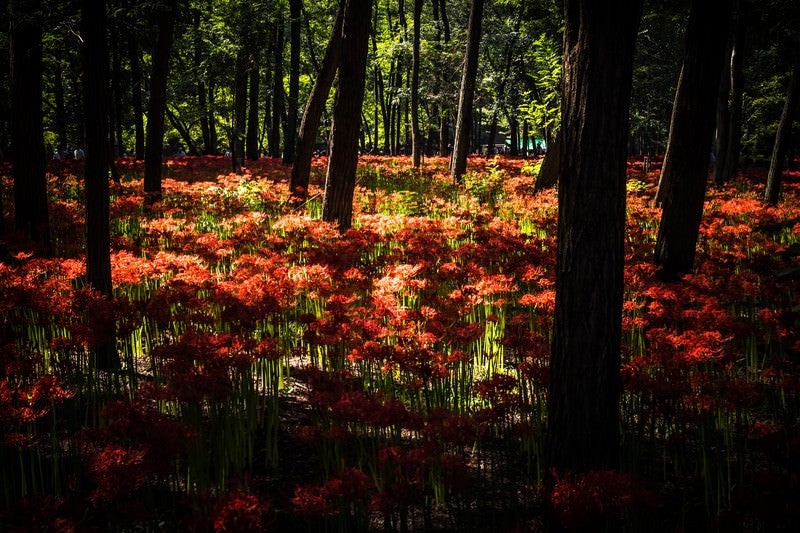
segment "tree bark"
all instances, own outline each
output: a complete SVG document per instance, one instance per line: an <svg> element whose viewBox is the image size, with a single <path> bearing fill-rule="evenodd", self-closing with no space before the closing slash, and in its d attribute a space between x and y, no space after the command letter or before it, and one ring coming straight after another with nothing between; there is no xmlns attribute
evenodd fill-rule
<svg viewBox="0 0 800 533"><path fill-rule="evenodd" d="M556 134L552 143L548 145L547 150L534 186L534 192L538 192L548 188L555 187L558 183L559 177L561 174L561 165L563 148L562 127Z"/></svg>
<svg viewBox="0 0 800 533"><path fill-rule="evenodd" d="M244 155L246 129L247 105L248 58L247 57L248 52L244 46L238 51L235 61L234 90L234 103L231 138L231 153L232 171L235 173L240 173L244 162Z"/></svg>
<svg viewBox="0 0 800 533"><path fill-rule="evenodd" d="M85 66L84 87L85 95L84 104L86 147L85 172L86 212L87 280L90 286L108 299L112 298L112 287L110 253L109 194L108 170L107 83L106 12L105 0L83 0L81 7L82 36L84 40L84 60ZM96 369L113 370L121 366L116 348L114 316L90 316L91 325L95 333L95 343L91 362Z"/></svg>
<svg viewBox="0 0 800 533"><path fill-rule="evenodd" d="M709 148L713 139L715 107L726 45L727 30L731 11L731 0L693 0L686 35L686 45L683 66L678 84L672 115L669 139L662 170L657 197L663 208L655 251L655 263L661 267L659 275L662 279L675 280L681 274L692 272L708 177Z"/></svg>
<svg viewBox="0 0 800 533"><path fill-rule="evenodd" d="M305 107L300 126L295 153L295 158L290 177L290 191L295 201L303 201L307 196L311 164L320 121L340 60L344 3L341 1L321 66Z"/></svg>
<svg viewBox="0 0 800 533"><path fill-rule="evenodd" d="M739 2L739 12L737 18L734 39L730 61L730 99L729 122L729 138L727 144L727 152L724 159L724 164L718 186L731 181L738 171L741 148L742 134L742 119L744 86L743 61L746 43L746 14L744 2Z"/></svg>
<svg viewBox="0 0 800 533"><path fill-rule="evenodd" d="M718 90L716 114L716 129L714 143L713 180L715 184L719 184L723 182L722 176L726 163L726 159L728 155L728 145L730 134L730 111L728 103L731 85L730 82L730 61L723 61L723 69L720 80ZM726 51L726 57L730 59L731 53L731 48Z"/></svg>
<svg viewBox="0 0 800 533"><path fill-rule="evenodd" d="M322 217L324 221L337 222L342 233L351 227L352 217L352 205L358 156L358 146L361 110L365 89L366 67L371 15L371 0L345 0L341 56L339 68L338 83L334 105L329 161L327 173Z"/></svg>
<svg viewBox="0 0 800 533"><path fill-rule="evenodd" d="M273 66L274 71L273 78L273 90L272 99L273 103L272 116L272 126L270 131L269 142L270 153L271 157L276 158L281 157L280 141L281 139L281 124L285 110L285 94L283 82L283 61L284 41L283 18L279 16L274 25L275 31Z"/></svg>
<svg viewBox="0 0 800 533"><path fill-rule="evenodd" d="M302 0L289 0L290 14L290 58L289 91L287 103L287 121L284 133L284 141L283 164L290 165L294 162L297 131L297 125L299 90L300 64Z"/></svg>
<svg viewBox="0 0 800 533"><path fill-rule="evenodd" d="M144 160L145 144L144 115L142 97L142 82L141 67L139 59L139 46L135 34L135 30L131 30L127 35L128 41L128 56L131 72L131 85L132 101L134 124L134 145L133 149L135 160Z"/></svg>
<svg viewBox="0 0 800 533"><path fill-rule="evenodd" d="M177 0L167 0L159 9L157 18L158 36L153 56L152 66L150 100L148 106L148 121L146 134L144 183L145 203L149 204L161 199L161 180L163 141L165 127L166 95L167 84L176 13L176 6Z"/></svg>
<svg viewBox="0 0 800 533"><path fill-rule="evenodd" d="M476 77L481 35L482 17L484 0L472 0L469 18L466 50L460 90L455 132L455 137L451 162L450 173L454 181L459 182L466 171L467 161L470 145L470 138L473 103L476 84Z"/></svg>
<svg viewBox="0 0 800 533"><path fill-rule="evenodd" d="M415 169L420 168L421 160L422 138L419 119L419 109L420 103L419 94L420 54L421 16L423 4L423 0L414 0L413 17L412 69L411 74L411 116L412 138L412 164Z"/></svg>
<svg viewBox="0 0 800 533"><path fill-rule="evenodd" d="M621 318L623 293L626 155L629 126L628 118L634 46L643 0L618 0L600 3L590 0L566 0L565 5L564 58L564 95L562 103L562 127L564 147L561 158L562 174L560 178L555 322L553 336L546 444L549 464L559 470L576 473L599 469L619 468L620 433L619 424Z"/></svg>
<svg viewBox="0 0 800 533"><path fill-rule="evenodd" d="M259 124L260 78L260 71L259 67L260 59L260 54L255 50L256 57L253 65L250 71L249 92L249 100L246 141L246 151L247 159L251 161L257 161L259 158L258 130Z"/></svg>
<svg viewBox="0 0 800 533"><path fill-rule="evenodd" d="M800 60L796 60L787 90L783 108L774 143L764 196L764 202L776 206L780 198L780 191L785 158L791 135L791 129L800 94Z"/></svg>
<svg viewBox="0 0 800 533"><path fill-rule="evenodd" d="M42 89L42 6L40 0L11 0L9 4L10 25L11 131L13 168L12 172L15 207L15 226L22 235L37 244L45 255L50 254L50 235L47 194L45 150L43 134Z"/></svg>

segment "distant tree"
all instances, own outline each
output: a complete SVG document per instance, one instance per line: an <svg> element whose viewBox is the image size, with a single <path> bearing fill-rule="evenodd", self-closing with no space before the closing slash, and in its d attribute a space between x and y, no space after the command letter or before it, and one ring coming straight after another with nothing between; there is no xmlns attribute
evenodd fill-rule
<svg viewBox="0 0 800 533"><path fill-rule="evenodd" d="M620 363L626 207L626 161L629 126L628 116L634 47L643 0L615 0L608 2L567 0L565 4L564 55L564 94L562 108L563 147L559 188L559 204L556 297L547 424L547 457L550 465L562 471L578 472L619 468L620 433L619 429Z"/></svg>
<svg viewBox="0 0 800 533"><path fill-rule="evenodd" d="M249 100L247 124L246 143L245 149L248 160L255 161L259 159L259 140L258 136L259 124L260 80L260 69L258 68L260 56L259 50L255 49L253 52L255 56L253 65L250 71L249 90L248 102Z"/></svg>
<svg viewBox="0 0 800 533"><path fill-rule="evenodd" d="M145 157L144 181L145 203L151 203L161 199L161 179L165 118L167 99L167 85L176 14L177 0L166 0L157 7L157 21L158 35L152 61L152 71L150 79L150 97L148 105Z"/></svg>
<svg viewBox="0 0 800 533"><path fill-rule="evenodd" d="M47 197L47 184L45 170L45 150L43 132L42 91L42 6L40 0L10 0L8 6L10 26L10 36L11 132L13 167L12 173L14 193L16 229L25 237L38 244L44 253L50 253L50 234Z"/></svg>
<svg viewBox="0 0 800 533"><path fill-rule="evenodd" d="M302 8L302 0L289 0L290 18L290 58L289 81L289 90L287 102L287 119L284 134L284 140L283 163L289 165L293 163L295 156L295 146L296 142L299 92L301 36Z"/></svg>
<svg viewBox="0 0 800 533"><path fill-rule="evenodd" d="M106 9L105 0L82 0L81 13L84 65L84 87L85 95L84 102L86 149L85 169L87 252L87 280L90 286L108 298L112 298L112 287L110 253L109 196L107 145L107 68L108 56L106 44ZM96 333L96 342L92 362L95 368L106 370L119 369L120 363L116 349L114 316L92 316L93 326Z"/></svg>
<svg viewBox="0 0 800 533"><path fill-rule="evenodd" d="M466 171L467 159L470 148L470 139L473 103L476 85L476 78L483 13L484 0L472 0L469 18L466 50L459 94L454 143L450 169L451 178L459 182Z"/></svg>
<svg viewBox="0 0 800 533"><path fill-rule="evenodd" d="M240 172L244 163L244 156L246 128L247 108L248 55L248 50L244 46L236 52L234 83L234 104L231 137L231 152L232 170L236 173Z"/></svg>
<svg viewBox="0 0 800 533"><path fill-rule="evenodd" d="M774 142L767 179L766 187L764 195L764 201L769 204L776 205L780 198L780 191L785 159L790 140L792 126L800 98L800 58L796 58L786 93L784 104Z"/></svg>
<svg viewBox="0 0 800 533"><path fill-rule="evenodd" d="M423 0L414 0L413 16L412 59L411 84L411 108L412 130L412 164L414 168L419 168L421 163L422 138L419 115L420 102L419 93L420 61L421 17L423 4Z"/></svg>
<svg viewBox="0 0 800 533"><path fill-rule="evenodd" d="M300 125L295 152L295 158L290 177L290 190L293 197L297 201L302 201L307 197L311 163L321 117L340 62L343 16L345 1L341 0L339 6L322 63L313 87L307 101Z"/></svg>
<svg viewBox="0 0 800 533"><path fill-rule="evenodd" d="M270 156L274 158L281 157L281 125L285 112L285 97L283 69L284 37L284 27L283 17L279 14L273 24L274 34L274 38L272 43L273 53L273 72L272 105L272 122L269 137L269 148Z"/></svg>
<svg viewBox="0 0 800 533"><path fill-rule="evenodd" d="M338 222L340 232L344 232L352 226L352 209L358 153L361 113L365 89L367 57L371 16L371 0L345 0L340 61L338 72L338 84L334 104L329 160L327 172L322 217L324 221Z"/></svg>
<svg viewBox="0 0 800 533"><path fill-rule="evenodd" d="M655 250L655 263L660 266L659 275L664 279L676 279L680 274L691 272L694 262L696 246L708 179L708 166L713 137L719 83L723 64L731 12L731 0L693 0L686 32L686 41L683 66L676 93L668 142L656 198L663 208Z"/></svg>

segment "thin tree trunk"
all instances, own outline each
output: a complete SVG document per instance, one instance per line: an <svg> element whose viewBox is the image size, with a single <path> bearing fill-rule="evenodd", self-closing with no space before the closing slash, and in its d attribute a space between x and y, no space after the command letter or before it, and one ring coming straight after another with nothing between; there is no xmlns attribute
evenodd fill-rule
<svg viewBox="0 0 800 533"><path fill-rule="evenodd" d="M48 213L45 150L43 134L42 91L42 49L41 4L39 0L13 0L9 2L10 28L11 108L13 175L13 185L15 204L15 223L17 230L40 246L45 255L50 254L50 230Z"/></svg>
<svg viewBox="0 0 800 533"><path fill-rule="evenodd" d="M198 155L197 147L196 146L187 127L173 111L167 107L165 111L168 119L171 124L178 132L186 146L186 150L189 155Z"/></svg>
<svg viewBox="0 0 800 533"><path fill-rule="evenodd" d="M193 9L194 36L193 43L193 63L196 80L196 91L198 106L200 114L200 127L203 144L203 154L210 154L214 152L210 137L209 116L209 112L207 104L206 88L201 70L201 66L203 57L203 42L200 30L201 26L201 18L202 14L200 9Z"/></svg>
<svg viewBox="0 0 800 533"><path fill-rule="evenodd" d="M53 76L54 89L55 111L55 127L58 140L57 151L64 151L67 144L67 123L65 101L65 95L63 79L64 60L62 56L63 52L60 48L55 51L56 64Z"/></svg>
<svg viewBox="0 0 800 533"><path fill-rule="evenodd" d="M335 101L330 148L330 153L323 204L322 218L326 221L337 222L342 233L351 227L352 217L352 204L355 185L355 177L358 158L358 146L361 110L365 89L366 67L371 15L371 0L345 0L341 57Z"/></svg>
<svg viewBox="0 0 800 533"><path fill-rule="evenodd" d="M560 180L555 318L552 345L546 443L547 464L562 472L583 473L591 470L618 469L620 462L619 400L622 388L619 375L620 357L626 210L626 150L629 131L628 118L634 46L643 0L619 0L608 2L567 0L565 4L564 59L564 94L562 106L562 127L564 147L561 164L563 172Z"/></svg>
<svg viewBox="0 0 800 533"><path fill-rule="evenodd" d="M287 118L286 129L284 133L284 141L283 164L289 165L293 163L295 155L294 151L296 143L299 89L302 9L302 0L289 0L290 14L290 62L289 91L287 103Z"/></svg>
<svg viewBox="0 0 800 533"><path fill-rule="evenodd" d="M169 0L162 5L158 12L158 36L155 50L153 55L150 98L148 108L148 121L146 135L144 185L145 199L146 205L161 199L161 177L166 104L166 91L175 21L177 0Z"/></svg>
<svg viewBox="0 0 800 533"><path fill-rule="evenodd" d="M141 67L139 57L139 48L134 29L127 34L128 42L128 59L130 64L131 74L131 83L132 101L134 124L134 145L133 149L135 160L144 160L145 144L144 115L142 96L142 78Z"/></svg>
<svg viewBox="0 0 800 533"><path fill-rule="evenodd" d="M283 81L283 61L284 41L283 18L279 16L275 23L275 32L273 67L273 91L272 98L273 102L272 117L272 125L269 138L270 155L274 158L281 157L280 140L281 124L285 110L285 95Z"/></svg>
<svg viewBox="0 0 800 533"><path fill-rule="evenodd" d="M686 35L686 49L673 109L668 146L663 165L657 198L661 200L663 208L655 250L655 263L660 266L659 277L674 281L680 274L692 272L708 177L709 148L713 139L715 107L726 45L727 29L731 11L730 0L693 0Z"/></svg>
<svg viewBox="0 0 800 533"><path fill-rule="evenodd" d="M742 138L742 119L744 86L743 61L745 51L746 25L746 12L742 2L739 2L739 7L730 64L730 104L729 137L725 159L725 163L718 186L731 181L738 172Z"/></svg>
<svg viewBox="0 0 800 533"><path fill-rule="evenodd" d="M85 161L87 272L87 280L90 286L108 298L112 298L112 287L110 253L109 195L107 141L107 83L106 64L107 60L105 0L83 0L81 8L82 36L84 40L85 74L84 78L85 102L86 157ZM94 315L89 318L96 337L91 362L96 369L113 370L120 367L120 360L116 349L115 320L113 315Z"/></svg>
<svg viewBox="0 0 800 533"><path fill-rule="evenodd" d="M787 90L783 108L774 143L764 196L764 202L776 206L780 198L780 193L784 161L789 144L792 124L800 95L800 60L796 60Z"/></svg>
<svg viewBox="0 0 800 533"><path fill-rule="evenodd" d="M482 21L484 0L472 0L469 18L467 44L459 94L459 100L454 144L450 172L454 181L459 182L466 171L467 161L470 146L470 130L475 89Z"/></svg>
<svg viewBox="0 0 800 533"><path fill-rule="evenodd" d="M725 61L723 67L718 90L716 114L716 128L714 144L713 179L715 184L723 182L722 175L726 164L726 160L728 153L728 146L730 131L730 110L728 104L730 89L730 61ZM730 58L731 50L726 51L726 57Z"/></svg>
<svg viewBox="0 0 800 533"><path fill-rule="evenodd" d="M422 135L421 135L419 119L419 107L420 103L419 94L420 54L421 16L423 4L423 0L414 0L413 23L412 64L411 79L411 117L412 139L412 164L415 169L419 168L421 163Z"/></svg>
<svg viewBox="0 0 800 533"><path fill-rule="evenodd" d="M234 92L234 103L231 138L231 153L232 171L235 173L240 173L244 162L244 148L245 142L247 110L248 52L244 46L238 52L235 61Z"/></svg>
<svg viewBox="0 0 800 533"><path fill-rule="evenodd" d="M246 143L246 151L247 159L251 161L257 161L259 158L259 146L258 139L260 91L260 71L259 67L260 59L260 53L256 50L255 60L250 72L249 97Z"/></svg>
<svg viewBox="0 0 800 533"><path fill-rule="evenodd" d="M303 201L307 196L311 164L320 121L340 61L344 2L341 1L321 66L305 107L300 126L295 153L295 158L290 177L290 190L293 197L297 201Z"/></svg>

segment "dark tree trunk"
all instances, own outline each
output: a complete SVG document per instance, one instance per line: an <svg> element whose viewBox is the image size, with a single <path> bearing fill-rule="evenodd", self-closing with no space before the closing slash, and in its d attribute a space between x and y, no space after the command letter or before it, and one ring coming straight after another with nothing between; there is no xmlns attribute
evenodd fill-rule
<svg viewBox="0 0 800 533"><path fill-rule="evenodd" d="M338 78L338 83L334 105L329 161L325 189L322 218L326 221L337 222L342 233L351 227L352 217L352 205L358 156L358 146L361 110L365 89L366 67L371 15L371 0L345 0L341 56Z"/></svg>
<svg viewBox="0 0 800 533"><path fill-rule="evenodd" d="M306 104L300 126L295 153L295 158L290 177L290 192L296 201L303 201L307 196L311 164L320 121L340 60L344 3L341 1L320 69Z"/></svg>
<svg viewBox="0 0 800 533"><path fill-rule="evenodd" d="M65 95L63 77L64 62L61 49L57 49L56 52L55 72L53 72L54 93L55 107L55 127L58 140L57 150L61 151L65 150L67 142L67 123L65 101Z"/></svg>
<svg viewBox="0 0 800 533"><path fill-rule="evenodd" d="M722 176L726 162L730 132L730 110L728 104L730 89L730 61L723 62L723 68L718 89L716 116L716 127L714 143L713 178L715 185L723 182ZM730 58L730 49L726 51L726 57Z"/></svg>
<svg viewBox="0 0 800 533"><path fill-rule="evenodd" d="M423 0L414 0L413 17L412 69L411 74L411 117L412 139L412 164L414 168L419 168L421 163L422 138L419 119L419 108L420 104L419 93L420 48L420 36L421 16L423 4Z"/></svg>
<svg viewBox="0 0 800 533"><path fill-rule="evenodd" d="M105 0L83 0L81 8L82 36L84 40L84 51L85 73L84 80L85 102L84 106L86 145L85 173L86 211L87 280L90 286L108 298L112 298L112 287L110 253L109 194L107 144L107 82L106 65L107 61ZM90 316L91 325L95 333L92 362L95 368L103 370L114 370L121 366L116 348L114 316Z"/></svg>
<svg viewBox="0 0 800 533"><path fill-rule="evenodd" d="M510 131L510 155L513 157L519 157L519 124L515 116L512 115L509 119Z"/></svg>
<svg viewBox="0 0 800 533"><path fill-rule="evenodd" d="M476 84L476 77L481 35L482 17L484 0L472 0L469 18L467 44L459 94L458 112L456 122L454 144L450 170L451 176L455 181L459 182L466 171L467 159L470 150L470 138L473 103Z"/></svg>
<svg viewBox="0 0 800 533"><path fill-rule="evenodd" d="M251 161L257 161L259 158L259 144L258 139L260 91L260 71L259 67L260 59L260 55L257 50L254 64L250 71L248 115L246 141L246 151L247 159Z"/></svg>
<svg viewBox="0 0 800 533"><path fill-rule="evenodd" d="M144 159L145 145L144 117L142 97L142 78L138 42L135 35L135 30L131 30L127 35L128 41L128 59L130 64L131 74L131 83L132 101L134 124L134 156L136 160Z"/></svg>
<svg viewBox="0 0 800 533"><path fill-rule="evenodd" d="M784 162L789 144L792 124L800 95L800 60L796 60L786 94L784 104L773 147L764 196L764 201L769 204L776 205L780 198L780 192Z"/></svg>
<svg viewBox="0 0 800 533"><path fill-rule="evenodd" d="M210 154L217 154L217 141L218 139L216 126L215 105L215 89L214 78L207 80L208 92L207 107L208 111L207 116L208 118L209 130Z"/></svg>
<svg viewBox="0 0 800 533"><path fill-rule="evenodd" d="M50 236L47 195L45 148L43 134L42 91L42 7L39 0L10 0L9 5L10 25L11 121L13 170L12 170L15 207L15 224L18 231L41 247L43 253L50 254Z"/></svg>
<svg viewBox="0 0 800 533"><path fill-rule="evenodd" d="M553 142L548 145L546 154L539 171L534 187L534 192L538 192L548 188L555 187L558 183L559 178L561 174L561 165L563 148L562 127L556 134Z"/></svg>
<svg viewBox="0 0 800 533"><path fill-rule="evenodd" d="M152 62L151 87L148 108L148 121L146 135L144 182L145 202L148 204L161 199L161 181L163 142L165 128L166 94L170 57L172 45L175 21L177 0L170 0L163 3L158 12L157 18L158 36Z"/></svg>
<svg viewBox="0 0 800 533"><path fill-rule="evenodd" d="M715 106L723 63L731 9L730 0L693 0L686 35L686 45L683 66L677 88L671 122L670 133L656 199L661 201L663 209L655 251L655 263L661 267L659 275L664 279L676 279L680 274L692 272L708 177L709 154L714 131Z"/></svg>
<svg viewBox="0 0 800 533"><path fill-rule="evenodd" d="M187 127L174 112L167 107L166 110L166 115L172 125L178 132L186 146L186 150L189 155L198 155L198 151Z"/></svg>
<svg viewBox="0 0 800 533"><path fill-rule="evenodd" d="M193 9L194 32L193 47L193 63L196 79L196 89L197 99L200 117L200 127L203 144L203 154L211 154L215 151L210 139L210 116L207 103L206 87L201 69L201 65L204 54L202 36L200 31L201 23L201 11L198 9Z"/></svg>
<svg viewBox="0 0 800 533"><path fill-rule="evenodd" d="M727 144L727 152L724 159L725 163L717 186L731 181L738 172L742 138L742 119L744 84L743 67L743 61L745 49L746 26L746 12L742 2L739 2L739 8L730 63L730 100L729 123L729 138Z"/></svg>
<svg viewBox="0 0 800 533"><path fill-rule="evenodd" d="M248 62L247 56L248 52L244 48L238 51L235 61L234 92L234 103L231 138L231 151L232 171L235 173L240 173L244 162L244 155L246 128L247 106L247 88L248 74L247 70Z"/></svg>
<svg viewBox="0 0 800 533"><path fill-rule="evenodd" d="M528 158L528 147L530 142L529 125L527 119L523 120L522 137L522 154L523 158Z"/></svg>
<svg viewBox="0 0 800 533"><path fill-rule="evenodd" d="M497 112L493 112L492 117L490 123L489 132L487 142L487 146L486 159L490 158L494 153L495 146L496 142L496 138L498 126L498 119ZM478 143L480 140L478 137Z"/></svg>
<svg viewBox="0 0 800 533"><path fill-rule="evenodd" d="M624 263L626 150L629 130L628 118L634 45L643 0L618 0L607 2L567 0L565 4L564 59L564 94L562 108L563 144L559 198L556 303L551 362L551 374L546 445L549 465L561 471L579 472L619 468L620 435L619 422L621 325Z"/></svg>
<svg viewBox="0 0 800 533"><path fill-rule="evenodd" d="M279 17L275 23L275 33L273 67L273 91L272 98L273 102L272 117L272 126L270 131L269 142L270 153L271 157L276 158L281 157L280 141L281 123L285 110L285 95L283 81L283 62L284 40L283 21L282 17Z"/></svg>
<svg viewBox="0 0 800 533"><path fill-rule="evenodd" d="M124 148L123 132L124 108L125 92L122 83L122 58L123 50L121 50L121 44L117 42L117 47L115 51L114 74L113 74L116 86L114 91L115 99L114 107L115 119L115 130L112 135L114 149L112 153L113 157L121 156Z"/></svg>
<svg viewBox="0 0 800 533"><path fill-rule="evenodd" d="M290 14L290 58L289 91L287 103L287 117L286 128L284 132L284 141L283 164L291 165L295 157L295 148L297 133L297 126L299 91L300 63L302 8L302 0L289 0Z"/></svg>

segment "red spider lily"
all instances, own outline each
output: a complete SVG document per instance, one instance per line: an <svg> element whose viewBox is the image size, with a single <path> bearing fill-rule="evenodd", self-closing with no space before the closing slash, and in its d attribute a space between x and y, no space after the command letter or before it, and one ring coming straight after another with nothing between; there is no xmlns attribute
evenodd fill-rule
<svg viewBox="0 0 800 533"><path fill-rule="evenodd" d="M269 529L271 504L252 494L248 494L242 491L233 491L218 498L214 506L212 517L213 528L215 532L226 533L235 533L251 531L264 531Z"/></svg>
<svg viewBox="0 0 800 533"><path fill-rule="evenodd" d="M123 496L128 496L145 484L146 471L142 468L146 451L141 449L133 449L114 444L109 444L98 453L90 456L88 461L89 475L96 485L91 497L94 502L112 502Z"/></svg>
<svg viewBox="0 0 800 533"><path fill-rule="evenodd" d="M639 506L650 507L654 505L653 495L643 487L628 473L604 470L602 471L592 471L580 476L559 477L557 473L553 472L556 482L550 496L550 501L556 512L560 523L567 528L578 528L601 524L604 517L615 516L628 509Z"/></svg>

